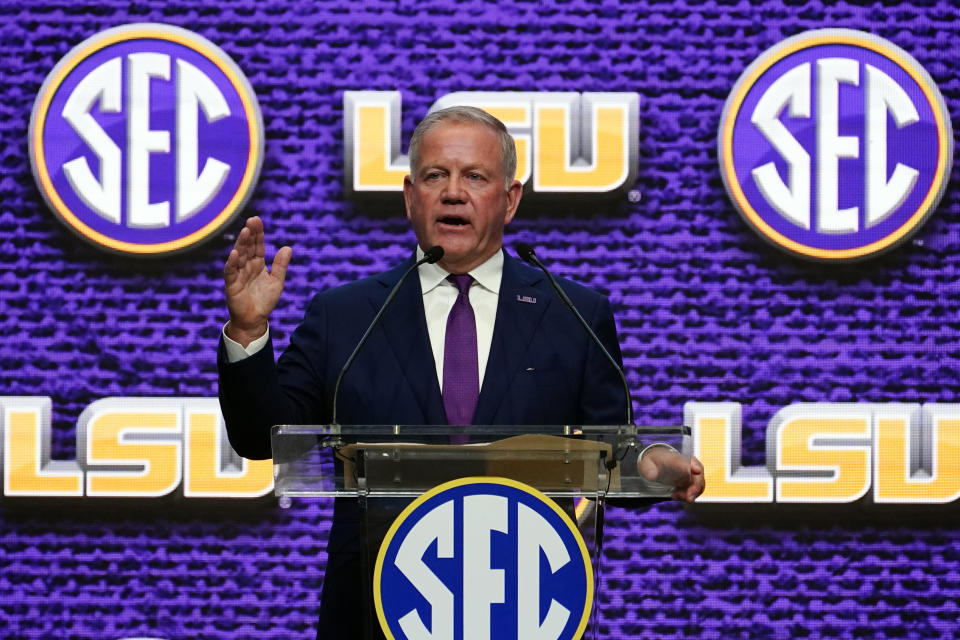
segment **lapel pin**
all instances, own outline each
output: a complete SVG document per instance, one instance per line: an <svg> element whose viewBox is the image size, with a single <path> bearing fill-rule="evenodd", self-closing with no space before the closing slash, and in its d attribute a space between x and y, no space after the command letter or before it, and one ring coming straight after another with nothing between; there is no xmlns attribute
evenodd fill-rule
<svg viewBox="0 0 960 640"><path fill-rule="evenodd" d="M518 294L517 297L517 301L532 304L536 304L536 298L529 296L522 296Z"/></svg>

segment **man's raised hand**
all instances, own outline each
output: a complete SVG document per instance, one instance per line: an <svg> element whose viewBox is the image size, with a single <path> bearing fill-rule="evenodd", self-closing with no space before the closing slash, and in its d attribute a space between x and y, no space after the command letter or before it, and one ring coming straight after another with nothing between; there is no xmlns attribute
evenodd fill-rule
<svg viewBox="0 0 960 640"><path fill-rule="evenodd" d="M256 216L248 219L227 259L224 269L224 285L230 320L226 329L227 336L244 346L263 335L267 331L269 315L275 307L283 289L286 272L292 256L292 248L284 246L277 252L269 271L265 262L265 246L263 222Z"/></svg>

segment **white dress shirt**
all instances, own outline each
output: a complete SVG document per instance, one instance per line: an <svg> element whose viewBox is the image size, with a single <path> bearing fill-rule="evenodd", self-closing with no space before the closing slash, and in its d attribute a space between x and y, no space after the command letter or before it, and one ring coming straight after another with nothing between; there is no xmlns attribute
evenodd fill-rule
<svg viewBox="0 0 960 640"><path fill-rule="evenodd" d="M469 272L475 281L469 292L470 303L474 310L477 332L479 382L482 389L485 370L491 346L502 275L504 257L502 251L497 251L491 258ZM429 338L436 367L437 378L442 387L445 337L447 318L459 293L454 284L446 280L449 273L437 264L423 264L418 269ZM226 324L222 330L228 362L237 362L255 354L264 347L269 336L269 327L264 335L251 342L246 348L226 336ZM423 257L423 251L417 246L417 261Z"/></svg>
<svg viewBox="0 0 960 640"><path fill-rule="evenodd" d="M491 258L469 272L475 281L469 291L470 303L474 311L477 333L479 385L481 389L491 346L501 282L504 257L502 251L497 251ZM442 388L444 353L447 318L459 294L457 287L446 279L449 273L437 264L424 264L419 267L419 273L426 321L438 378ZM423 258L423 252L418 246L417 260Z"/></svg>

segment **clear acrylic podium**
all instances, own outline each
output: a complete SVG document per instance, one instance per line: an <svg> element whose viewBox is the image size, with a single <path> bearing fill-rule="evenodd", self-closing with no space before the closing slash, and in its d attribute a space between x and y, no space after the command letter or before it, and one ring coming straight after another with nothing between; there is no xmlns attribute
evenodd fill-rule
<svg viewBox="0 0 960 640"><path fill-rule="evenodd" d="M333 497L357 500L364 521L365 551L363 574L366 578L364 598L371 600L373 565L379 545L377 526L367 526L367 514L379 504L401 505L446 482L464 477L487 476L506 478L527 484L556 501L576 524L591 556L595 582L594 605L584 638L598 639L599 614L597 605L603 587L602 546L604 503L610 499L619 505L630 505L633 499L668 498L673 488L645 481L638 473L637 460L646 445L663 442L679 450L689 450L689 431L687 427L593 426L475 426L463 428L443 426L277 425L272 432L275 492L282 506L289 506L292 498ZM362 638L381 638L379 627L370 607Z"/></svg>

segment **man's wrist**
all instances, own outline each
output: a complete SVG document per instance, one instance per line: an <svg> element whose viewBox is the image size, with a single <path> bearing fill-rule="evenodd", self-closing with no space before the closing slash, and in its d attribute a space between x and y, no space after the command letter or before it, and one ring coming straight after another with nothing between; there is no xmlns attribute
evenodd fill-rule
<svg viewBox="0 0 960 640"><path fill-rule="evenodd" d="M263 337L266 333L269 325L265 322L251 327L239 327L233 321L228 321L224 329L224 335L245 348L251 343Z"/></svg>
<svg viewBox="0 0 960 640"><path fill-rule="evenodd" d="M244 360L249 357L254 355L264 348L269 340L269 326L263 335L244 346L231 338L227 333L227 325L224 325L222 331L223 343L227 362L234 363Z"/></svg>

